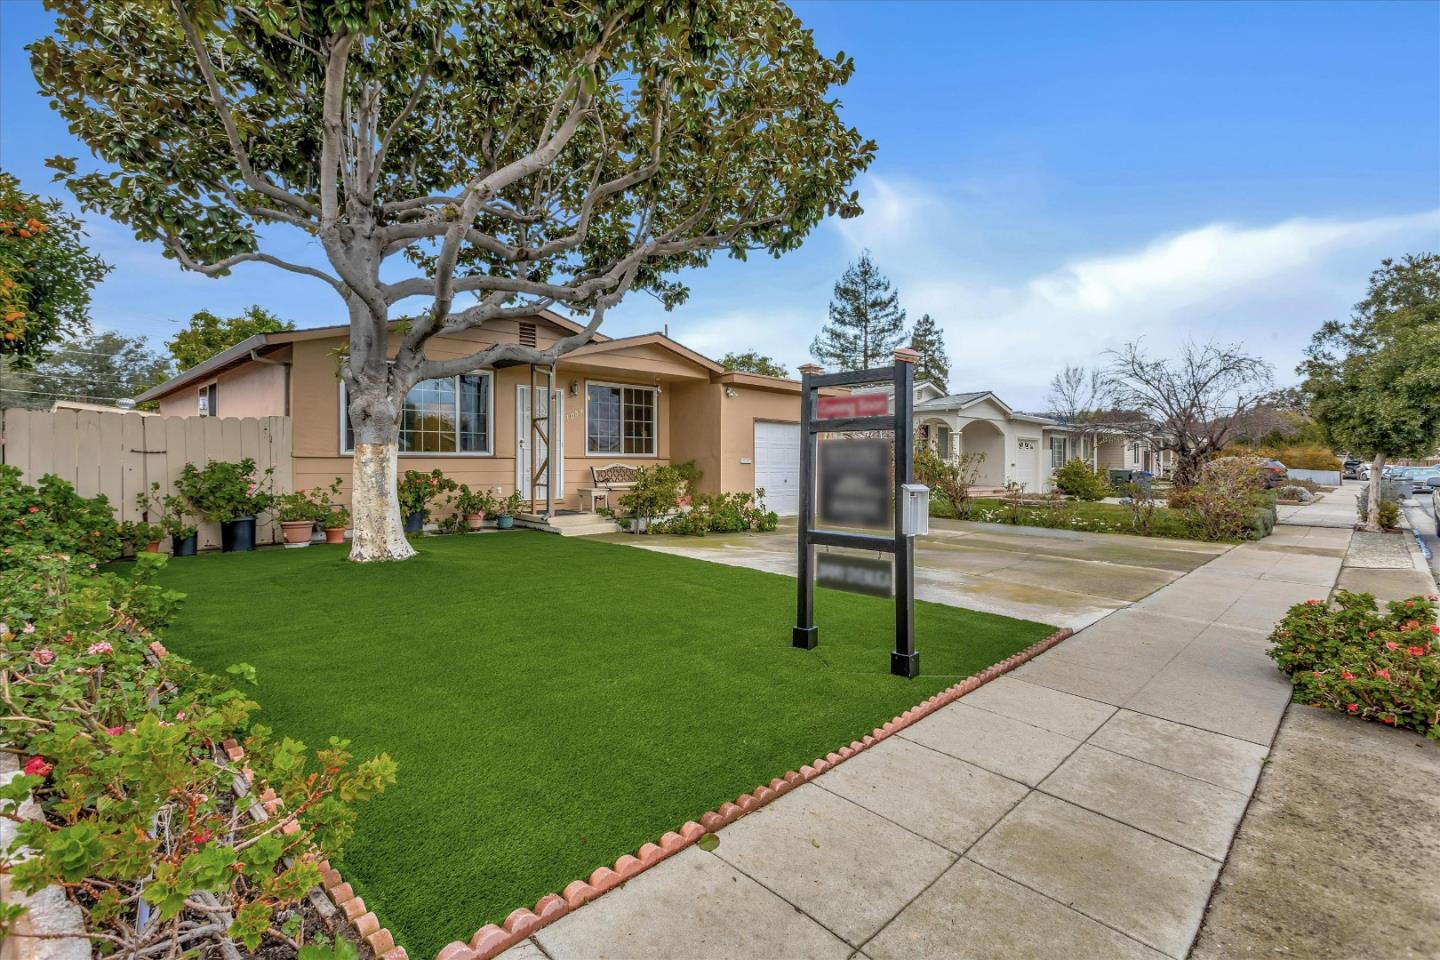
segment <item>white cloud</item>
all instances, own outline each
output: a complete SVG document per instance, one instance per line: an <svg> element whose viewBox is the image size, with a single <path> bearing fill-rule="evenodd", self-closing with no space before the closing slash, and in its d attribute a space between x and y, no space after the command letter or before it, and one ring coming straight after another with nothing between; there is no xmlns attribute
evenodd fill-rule
<svg viewBox="0 0 1440 960"><path fill-rule="evenodd" d="M1240 342L1275 364L1280 382L1288 381L1313 330L1324 320L1342 316L1363 293L1366 278L1382 257L1440 247L1440 210L1364 219L1296 218L1259 226L1217 222L1162 236L1140 246L1102 255L1078 254L1053 267L1016 277L956 268L978 260L972 244L950 232L964 212L920 185L870 178L865 215L838 228L852 248L869 247L900 290L902 302L912 319L927 311L941 323L952 362L952 389L992 388L1023 409L1041 409L1050 374L1067 363L1102 363L1104 351L1141 336L1158 352L1189 338Z"/></svg>

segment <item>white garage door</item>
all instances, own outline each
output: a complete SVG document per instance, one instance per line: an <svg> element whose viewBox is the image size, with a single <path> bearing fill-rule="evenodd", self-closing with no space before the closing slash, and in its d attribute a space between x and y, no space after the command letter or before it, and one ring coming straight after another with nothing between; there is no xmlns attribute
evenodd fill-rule
<svg viewBox="0 0 1440 960"><path fill-rule="evenodd" d="M754 460L755 488L765 490L766 507L782 516L797 516L799 507L800 425L757 421L754 425Z"/></svg>

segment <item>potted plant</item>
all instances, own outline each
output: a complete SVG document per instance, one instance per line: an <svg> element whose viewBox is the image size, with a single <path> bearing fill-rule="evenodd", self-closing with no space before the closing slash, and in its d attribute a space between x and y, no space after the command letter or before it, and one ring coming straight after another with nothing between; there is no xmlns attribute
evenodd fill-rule
<svg viewBox="0 0 1440 960"><path fill-rule="evenodd" d="M175 485L179 495L192 510L207 521L218 522L221 527L222 551L229 552L254 550L255 542L255 522L257 515L268 511L274 504L275 496L270 489L273 467L257 476L255 460L248 458L238 462L210 461L202 469L189 462L185 465Z"/></svg>
<svg viewBox="0 0 1440 960"><path fill-rule="evenodd" d="M397 492L406 534L420 534L429 513L429 503L443 493L453 491L457 488L456 482L444 476L441 470L437 468L428 473L412 470L407 470L399 482Z"/></svg>
<svg viewBox="0 0 1440 960"><path fill-rule="evenodd" d="M275 514L281 525L286 548L301 548L309 546L314 527L320 515L312 495L302 489L277 496L275 504Z"/></svg>
<svg viewBox="0 0 1440 960"><path fill-rule="evenodd" d="M499 529L512 529L514 521L512 517L520 511L521 497L518 489L509 496L498 502L497 509L497 519L496 524Z"/></svg>
<svg viewBox="0 0 1440 960"><path fill-rule="evenodd" d="M485 489L473 491L465 484L460 484L458 494L454 499L456 511L462 516L469 529L473 531L481 529L486 516L495 512L495 498Z"/></svg>
<svg viewBox="0 0 1440 960"><path fill-rule="evenodd" d="M143 521L127 521L121 524L121 538L122 542L129 545L136 552L159 552L160 543L166 532L163 527Z"/></svg>
<svg viewBox="0 0 1440 960"><path fill-rule="evenodd" d="M321 520L324 530L327 544L337 544L344 543L346 530L349 525L351 518L350 512L345 506L338 506L327 510Z"/></svg>
<svg viewBox="0 0 1440 960"><path fill-rule="evenodd" d="M198 543L198 528L195 524L187 522L187 518L182 514L173 514L165 520L164 525L172 540L172 551L174 556L181 557L192 557L196 555Z"/></svg>
<svg viewBox="0 0 1440 960"><path fill-rule="evenodd" d="M175 556L195 556L197 552L198 529L191 519L184 500L179 496L172 494L161 495L161 484L152 481L149 491L136 494L136 504L147 521L152 521L162 529L162 535L168 534L172 540L172 551Z"/></svg>

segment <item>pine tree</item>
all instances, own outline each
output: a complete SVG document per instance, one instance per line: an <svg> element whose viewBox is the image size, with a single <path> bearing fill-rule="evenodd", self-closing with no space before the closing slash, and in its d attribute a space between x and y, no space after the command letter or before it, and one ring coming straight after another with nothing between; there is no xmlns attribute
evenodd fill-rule
<svg viewBox="0 0 1440 960"><path fill-rule="evenodd" d="M822 365L837 370L860 370L888 363L894 350L904 342L905 311L898 306L898 292L892 290L889 280L878 271L871 260L868 251L863 251L858 261L848 267L835 287L829 310L829 321L812 343L811 352Z"/></svg>
<svg viewBox="0 0 1440 960"><path fill-rule="evenodd" d="M943 332L927 312L918 320L911 334L910 347L919 354L915 372L915 378L917 382L928 380L948 390L949 360L944 347Z"/></svg>

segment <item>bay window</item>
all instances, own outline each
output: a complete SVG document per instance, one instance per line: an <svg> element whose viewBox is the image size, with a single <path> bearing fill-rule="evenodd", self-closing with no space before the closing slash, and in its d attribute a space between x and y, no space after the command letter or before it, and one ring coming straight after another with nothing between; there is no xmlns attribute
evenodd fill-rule
<svg viewBox="0 0 1440 960"><path fill-rule="evenodd" d="M487 455L492 453L492 376L487 372L421 381L411 388L405 399L400 416L399 449L400 454L458 454ZM340 397L342 453L353 453L354 435L348 413L348 398L342 382Z"/></svg>
<svg viewBox="0 0 1440 960"><path fill-rule="evenodd" d="M657 452L656 440L658 433L658 392L655 388L587 382L586 429L587 455L622 455L655 456Z"/></svg>

